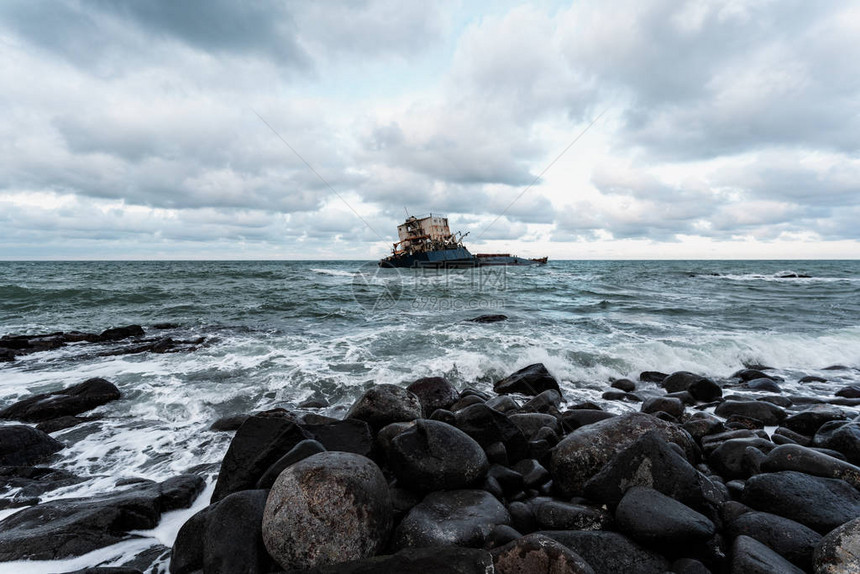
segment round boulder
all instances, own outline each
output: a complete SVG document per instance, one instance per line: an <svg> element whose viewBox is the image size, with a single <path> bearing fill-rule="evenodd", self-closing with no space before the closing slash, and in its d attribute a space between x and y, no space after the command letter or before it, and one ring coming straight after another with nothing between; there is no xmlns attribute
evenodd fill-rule
<svg viewBox="0 0 860 574"><path fill-rule="evenodd" d="M819 574L848 574L860 572L860 517L840 526L829 533L823 538L815 550L813 559L814 565L814 573Z"/></svg>
<svg viewBox="0 0 860 574"><path fill-rule="evenodd" d="M388 462L400 485L406 487L424 491L457 489L466 487L480 479L485 475L489 467L488 459L482 447L473 439L464 432L443 422L422 419L417 421L413 427L398 434L388 443L387 454Z"/></svg>
<svg viewBox="0 0 860 574"><path fill-rule="evenodd" d="M369 459L358 454L339 452L326 452L311 456L285 469L275 482L268 496L262 522L263 541L268 552L285 570L302 569L359 559L375 555L386 542L392 525L392 506L388 486L380 469Z"/></svg>
<svg viewBox="0 0 860 574"><path fill-rule="evenodd" d="M363 420L377 430L391 423L411 421L422 417L422 406L418 397L407 389L391 384L382 384L370 388L356 401L348 412L345 418Z"/></svg>
<svg viewBox="0 0 860 574"><path fill-rule="evenodd" d="M436 409L449 409L453 404L459 400L459 394L450 382L441 377L429 377L416 380L407 387L407 390L417 396L423 408L425 417L429 417Z"/></svg>

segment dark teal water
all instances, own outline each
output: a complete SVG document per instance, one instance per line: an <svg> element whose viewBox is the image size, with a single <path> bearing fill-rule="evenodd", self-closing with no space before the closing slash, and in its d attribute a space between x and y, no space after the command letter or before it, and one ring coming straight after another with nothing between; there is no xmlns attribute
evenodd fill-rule
<svg viewBox="0 0 860 574"><path fill-rule="evenodd" d="M219 462L231 436L207 430L212 421L222 415L280 406L289 408L316 394L332 402L328 414L339 415L366 386L375 383L403 383L422 376L444 375L461 387L471 385L488 389L494 380L530 363L543 362L560 380L569 400L599 400L610 377L635 377L641 370L689 370L720 378L750 363L775 367L787 392L829 396L840 386L860 381L860 261L611 261L561 262L541 267L487 269L446 273L380 270L363 262L0 262L0 334L78 330L98 332L109 327L138 323L150 333L178 339L206 336L206 345L193 353L98 356L99 345L81 344L24 357L15 363L0 364L0 406L33 392L53 390L99 375L118 384L124 397L99 409L105 418L55 435L69 445L54 464L90 478L87 482L51 496L87 495L111 487L118 477L135 476L162 479L199 464ZM480 314L506 314L509 320L488 325L463 321ZM806 373L826 376L828 383L800 385L796 381ZM153 323L172 322L180 326L156 333ZM170 533L148 536L170 543ZM847 366L843 371L822 370L831 365ZM782 278L791 274L810 275L806 278Z"/></svg>

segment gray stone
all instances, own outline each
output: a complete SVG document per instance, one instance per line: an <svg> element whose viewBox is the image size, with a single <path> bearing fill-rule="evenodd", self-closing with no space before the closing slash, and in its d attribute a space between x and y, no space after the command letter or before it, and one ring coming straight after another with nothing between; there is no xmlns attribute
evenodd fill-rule
<svg viewBox="0 0 860 574"><path fill-rule="evenodd" d="M826 535L815 549L813 561L815 574L855 574L860 571L860 517L840 526Z"/></svg>

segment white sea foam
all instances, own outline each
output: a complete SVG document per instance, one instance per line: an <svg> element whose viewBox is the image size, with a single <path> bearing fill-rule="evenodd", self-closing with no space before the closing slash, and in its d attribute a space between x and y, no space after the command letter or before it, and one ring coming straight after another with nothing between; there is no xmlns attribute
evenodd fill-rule
<svg viewBox="0 0 860 574"><path fill-rule="evenodd" d="M331 269L311 268L312 272L324 275L343 277L353 277L356 272L352 272L335 269Z"/></svg>

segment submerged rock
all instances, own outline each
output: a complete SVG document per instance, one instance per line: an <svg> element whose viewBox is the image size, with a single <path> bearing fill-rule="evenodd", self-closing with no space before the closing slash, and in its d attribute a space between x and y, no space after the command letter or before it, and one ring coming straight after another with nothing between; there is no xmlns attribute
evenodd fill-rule
<svg viewBox="0 0 860 574"><path fill-rule="evenodd" d="M373 556L380 550L387 540L392 524L392 505L387 483L379 468L370 460L360 455L340 452L327 452L314 455L289 467L282 472L271 489L262 519L263 542L270 555L285 569L305 569Z"/></svg>
<svg viewBox="0 0 860 574"><path fill-rule="evenodd" d="M0 411L0 418L30 422L39 422L66 416L72 416L93 409L106 403L120 398L120 392L114 384L102 378L91 378L77 385L62 390L32 396L18 402Z"/></svg>

